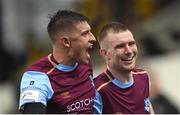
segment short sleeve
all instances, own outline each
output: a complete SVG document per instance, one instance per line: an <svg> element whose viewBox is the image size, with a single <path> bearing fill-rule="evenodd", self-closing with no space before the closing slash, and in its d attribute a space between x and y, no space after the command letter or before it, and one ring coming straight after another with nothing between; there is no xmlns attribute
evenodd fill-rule
<svg viewBox="0 0 180 115"><path fill-rule="evenodd" d="M96 93L94 101L93 109L95 114L102 114L103 107L102 100L101 96L97 90Z"/></svg>
<svg viewBox="0 0 180 115"><path fill-rule="evenodd" d="M24 73L21 81L20 92L19 109L23 109L23 105L27 103L34 103L39 102L45 105L45 106L47 105L47 101L53 96L53 92L54 93L50 83L50 81L48 77L45 73L33 71L28 71Z"/></svg>

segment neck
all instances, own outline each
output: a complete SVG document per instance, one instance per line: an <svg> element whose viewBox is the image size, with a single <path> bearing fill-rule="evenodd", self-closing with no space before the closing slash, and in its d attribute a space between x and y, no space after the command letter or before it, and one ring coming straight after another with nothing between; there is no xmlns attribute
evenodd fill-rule
<svg viewBox="0 0 180 115"><path fill-rule="evenodd" d="M55 60L60 64L67 65L67 66L71 66L75 65L76 62L73 60L72 59L68 54L68 50L66 49L53 47L53 55Z"/></svg>
<svg viewBox="0 0 180 115"><path fill-rule="evenodd" d="M127 82L132 81L133 77L132 76L132 71L122 71L110 68L111 67L107 67L108 69L112 74L114 78L122 82L123 83L129 83Z"/></svg>

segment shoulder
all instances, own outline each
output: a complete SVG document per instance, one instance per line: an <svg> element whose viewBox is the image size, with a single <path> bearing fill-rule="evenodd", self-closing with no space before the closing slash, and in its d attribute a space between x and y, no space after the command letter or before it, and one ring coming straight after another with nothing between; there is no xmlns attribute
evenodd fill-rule
<svg viewBox="0 0 180 115"><path fill-rule="evenodd" d="M51 85L50 80L47 74L47 72L51 70L50 68L53 68L53 66L48 60L48 56L46 56L33 64L27 68L23 75L21 80L20 91L20 99L19 106L21 110L24 104L29 103L39 102L45 105L47 105L47 100L48 100L52 97L54 92Z"/></svg>
<svg viewBox="0 0 180 115"><path fill-rule="evenodd" d="M138 68L137 68L133 70L132 73L135 79L147 79L148 80L149 79L148 72L146 70Z"/></svg>
<svg viewBox="0 0 180 115"><path fill-rule="evenodd" d="M141 75L139 76L143 75L141 76L146 75L148 74L147 71L144 70L139 68L137 68L133 70L132 73L134 75Z"/></svg>
<svg viewBox="0 0 180 115"><path fill-rule="evenodd" d="M85 64L80 64L79 62L77 69L81 71L93 71L92 66L92 64L91 63Z"/></svg>
<svg viewBox="0 0 180 115"><path fill-rule="evenodd" d="M51 69L54 67L50 62L48 58L48 56L46 56L42 58L37 61L28 67L25 71L36 71L46 73Z"/></svg>
<svg viewBox="0 0 180 115"><path fill-rule="evenodd" d="M110 80L107 75L106 76L105 72L104 72L100 74L95 78L93 79L94 81L95 86L97 90L99 90L103 87L110 83L111 82L111 78Z"/></svg>
<svg viewBox="0 0 180 115"><path fill-rule="evenodd" d="M51 85L50 81L48 77L45 73L33 71L28 71L24 73L21 80L20 91L20 97L19 108L22 109L23 105L27 104L25 103L30 103L39 102L45 105L47 105L47 100L48 100L52 97L54 92Z"/></svg>

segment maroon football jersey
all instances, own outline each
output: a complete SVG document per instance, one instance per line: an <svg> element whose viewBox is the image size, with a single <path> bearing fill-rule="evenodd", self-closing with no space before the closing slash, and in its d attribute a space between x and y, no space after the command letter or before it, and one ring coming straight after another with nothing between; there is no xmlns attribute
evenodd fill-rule
<svg viewBox="0 0 180 115"><path fill-rule="evenodd" d="M91 64L86 65L82 64L78 64L76 68L73 71L67 72L62 71L58 69L58 64L55 60L52 55L49 55L31 66L27 71L36 71L45 73L48 77L53 91L53 95L48 99L46 104L47 108L47 113L93 113L93 107L92 109L93 104L93 100L95 96L95 90L92 81L91 76L92 78L92 68ZM46 87L46 84L44 84L44 87Z"/></svg>
<svg viewBox="0 0 180 115"><path fill-rule="evenodd" d="M144 70L136 69L134 70L133 71L133 80L131 84L127 87L121 87L115 84L117 80L115 80L113 76L109 70L106 70L106 71L102 73L94 79L94 82L98 92L99 92L103 106L102 113L117 114L115 113L124 114L137 114L137 113L141 114L145 114L149 113L150 109L149 90L149 81L147 73Z"/></svg>

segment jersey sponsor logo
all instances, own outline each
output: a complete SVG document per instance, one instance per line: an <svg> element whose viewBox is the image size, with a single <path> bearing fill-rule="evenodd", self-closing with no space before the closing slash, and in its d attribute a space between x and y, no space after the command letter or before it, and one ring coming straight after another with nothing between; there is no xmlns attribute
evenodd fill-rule
<svg viewBox="0 0 180 115"><path fill-rule="evenodd" d="M26 90L28 91L24 91L21 95L21 100L26 101L37 102L39 98L39 91L35 90Z"/></svg>
<svg viewBox="0 0 180 115"><path fill-rule="evenodd" d="M88 104L89 106L92 102L93 104L93 98L88 98L81 100L74 103L72 103L72 104L67 106L67 112L76 111L74 110L81 109L86 109L84 108L88 107Z"/></svg>
<svg viewBox="0 0 180 115"><path fill-rule="evenodd" d="M144 98L145 108L144 106L145 110L145 111L150 112L150 100L148 96L145 100Z"/></svg>

